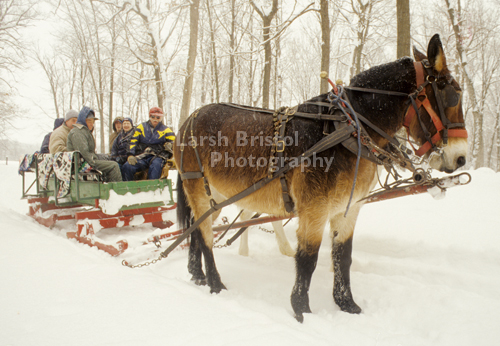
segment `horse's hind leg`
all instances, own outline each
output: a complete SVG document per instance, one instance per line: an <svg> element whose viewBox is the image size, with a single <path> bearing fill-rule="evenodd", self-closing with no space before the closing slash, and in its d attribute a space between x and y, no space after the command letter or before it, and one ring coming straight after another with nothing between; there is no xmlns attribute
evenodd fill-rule
<svg viewBox="0 0 500 346"><path fill-rule="evenodd" d="M238 254L244 256L249 256L248 234L248 229L242 233L240 237L240 244ZM240 220L243 221L250 220L254 213L251 212L246 210L243 210L242 215L241 213Z"/></svg>
<svg viewBox="0 0 500 346"><path fill-rule="evenodd" d="M197 238L197 246L200 248L193 247L193 257L190 257L189 260L193 259L193 267L196 274L202 273L201 266L201 257L199 251L202 253L205 261L205 266L206 280L211 290L211 293L219 293L225 287L221 281L220 276L217 270L212 249L213 245L212 217L210 216L200 224L199 229L194 231L195 236L191 238ZM210 209L210 197L206 195L202 179L196 180L187 180L183 182L186 195L193 213L195 221L197 220L206 212Z"/></svg>
<svg viewBox="0 0 500 346"><path fill-rule="evenodd" d="M286 255L292 257L295 255L295 251L291 247L285 235L283 226L281 221L276 221L272 223L273 228L280 251L283 255ZM240 241L239 254L243 256L249 256L248 233L247 229L240 237ZM242 221L251 219L253 213L248 211L244 210L240 218Z"/></svg>
<svg viewBox="0 0 500 346"><path fill-rule="evenodd" d="M318 252L321 244L323 231L327 217L326 211L319 212L316 208L316 212L306 211L299 214L299 227L297 231L298 248L295 255L296 267L296 279L291 296L291 302L296 318L299 322L303 322L303 313L310 313L309 300L308 293L312 275L316 267L318 256Z"/></svg>
<svg viewBox="0 0 500 346"><path fill-rule="evenodd" d="M291 257L295 256L295 252L290 245L287 238L286 237L283 226L281 221L274 221L276 222L272 222L272 224L276 238L281 254Z"/></svg>
<svg viewBox="0 0 500 346"><path fill-rule="evenodd" d="M190 247L188 257L188 271L192 276L191 280L195 282L196 285L206 285L207 283L206 277L203 271L202 266L202 253L200 245L201 232L197 228L191 235Z"/></svg>
<svg viewBox="0 0 500 346"><path fill-rule="evenodd" d="M338 214L330 220L331 231L333 234L332 255L334 272L334 284L333 295L335 303L339 306L342 311L350 313L361 313L361 309L354 301L351 290L350 283L350 268L352 261L352 245L354 228L359 211L359 209L352 208L345 219L343 214Z"/></svg>

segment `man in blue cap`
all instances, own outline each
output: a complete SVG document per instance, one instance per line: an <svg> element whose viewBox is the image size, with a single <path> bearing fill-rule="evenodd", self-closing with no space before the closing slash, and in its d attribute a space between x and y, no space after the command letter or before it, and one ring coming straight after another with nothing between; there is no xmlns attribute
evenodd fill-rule
<svg viewBox="0 0 500 346"><path fill-rule="evenodd" d="M96 119L94 111L88 107L84 106L78 115L77 122L68 135L67 146L68 151L79 151L82 156L93 168L98 170L103 173L104 182L119 181L123 181L118 163L114 161L104 160L100 160L98 156L95 152L95 141L92 132L94 128L94 124Z"/></svg>

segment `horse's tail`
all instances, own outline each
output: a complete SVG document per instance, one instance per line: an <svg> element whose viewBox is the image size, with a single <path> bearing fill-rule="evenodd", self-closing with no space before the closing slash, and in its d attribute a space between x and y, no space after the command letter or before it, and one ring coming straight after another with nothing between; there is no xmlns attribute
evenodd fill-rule
<svg viewBox="0 0 500 346"><path fill-rule="evenodd" d="M191 219L192 211L187 201L185 192L183 188L183 181L182 181L179 172L177 180L177 217L180 229L188 229L191 225Z"/></svg>

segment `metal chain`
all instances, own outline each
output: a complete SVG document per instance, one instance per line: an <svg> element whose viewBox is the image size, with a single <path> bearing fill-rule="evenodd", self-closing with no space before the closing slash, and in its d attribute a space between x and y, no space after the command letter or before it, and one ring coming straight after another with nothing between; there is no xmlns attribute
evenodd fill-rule
<svg viewBox="0 0 500 346"><path fill-rule="evenodd" d="M274 230L269 230L261 226L259 226L259 229L264 232L266 233L273 234L275 233Z"/></svg>
<svg viewBox="0 0 500 346"><path fill-rule="evenodd" d="M259 229L264 232L266 233L273 234L276 232L273 230L269 230L261 226L259 226ZM283 226L284 227L293 219L291 218L287 220L288 221L284 223Z"/></svg>
<svg viewBox="0 0 500 346"><path fill-rule="evenodd" d="M139 268L151 265L152 264L154 264L162 260L164 257L160 255L159 257L150 261L146 261L146 262L134 265L130 264L125 260L122 261L122 265L133 269L135 268Z"/></svg>

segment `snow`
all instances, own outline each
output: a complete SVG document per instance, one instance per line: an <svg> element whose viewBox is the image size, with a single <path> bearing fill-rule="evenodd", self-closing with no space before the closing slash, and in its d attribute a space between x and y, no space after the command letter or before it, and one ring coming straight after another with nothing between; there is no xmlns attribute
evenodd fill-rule
<svg viewBox="0 0 500 346"><path fill-rule="evenodd" d="M170 199L169 190L167 186L162 190L158 190L145 192L138 194L134 194L128 192L123 195L119 195L114 191L110 189L110 195L108 200L99 200L99 206L103 212L109 215L113 215L117 213L123 206L134 205L150 202L154 202L169 201Z"/></svg>
<svg viewBox="0 0 500 346"><path fill-rule="evenodd" d="M500 174L485 168L468 172L473 176L470 184L449 189L444 199L435 200L428 193L365 205L360 214L355 235L351 276L353 295L364 312L358 316L339 311L332 298L333 275L330 271L329 237L326 232L310 291L311 314L306 314L303 325L294 319L289 299L295 276L293 259L280 254L273 236L251 227L249 257L238 256L236 246L215 250L217 265L227 290L218 295L208 293L210 288L194 286L187 271L187 250L176 250L157 264L138 269L121 266L121 260L133 258L126 252L117 258L64 237L65 231L74 230L75 224L67 220L51 229L45 228L26 215L28 209L26 201L20 200L21 179L14 164L0 166L2 196L0 200L0 307L0 345L279 345L497 345L500 338L500 230ZM113 232L132 243L159 231L145 225ZM152 244L134 250L152 258L158 257ZM291 243L295 244L294 228L297 224L295 219L284 228ZM230 209L224 214L235 215L237 209Z"/></svg>

